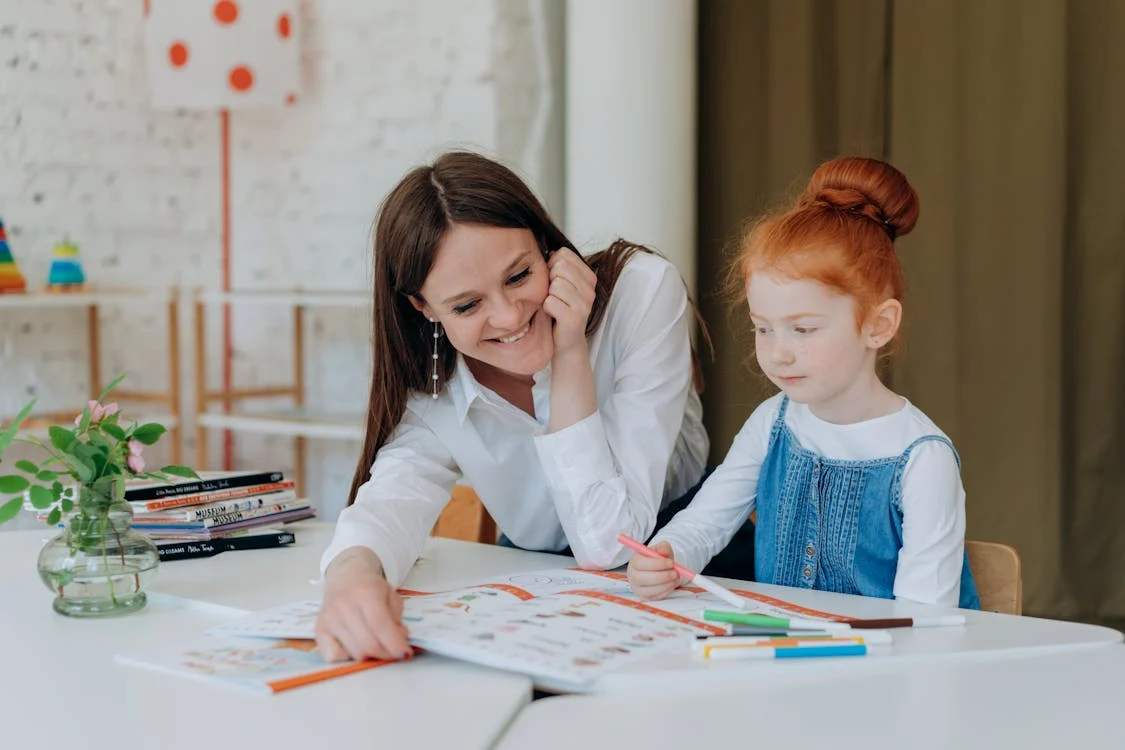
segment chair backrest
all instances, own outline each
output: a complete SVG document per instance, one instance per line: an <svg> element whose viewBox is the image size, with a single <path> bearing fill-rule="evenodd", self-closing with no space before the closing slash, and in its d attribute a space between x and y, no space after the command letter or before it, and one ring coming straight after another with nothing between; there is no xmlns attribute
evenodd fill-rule
<svg viewBox="0 0 1125 750"><path fill-rule="evenodd" d="M479 497L471 487L457 484L454 488L450 501L439 517L431 535L469 541L493 544L497 541L497 528L493 519L480 501Z"/></svg>
<svg viewBox="0 0 1125 750"><path fill-rule="evenodd" d="M967 540L965 546L970 566L978 591L982 610L1018 615L1022 613L1022 578L1020 557L1013 547L999 543Z"/></svg>

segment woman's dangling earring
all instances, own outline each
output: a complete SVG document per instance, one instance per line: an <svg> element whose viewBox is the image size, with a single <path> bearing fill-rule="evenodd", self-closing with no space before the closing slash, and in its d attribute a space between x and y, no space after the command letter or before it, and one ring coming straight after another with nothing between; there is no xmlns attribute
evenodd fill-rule
<svg viewBox="0 0 1125 750"><path fill-rule="evenodd" d="M439 325L434 318L428 318L433 324L433 330L432 334L433 340L432 365L432 372L431 376L432 382L432 399L438 399L438 362L439 358L438 349L438 344L440 336L440 329Z"/></svg>

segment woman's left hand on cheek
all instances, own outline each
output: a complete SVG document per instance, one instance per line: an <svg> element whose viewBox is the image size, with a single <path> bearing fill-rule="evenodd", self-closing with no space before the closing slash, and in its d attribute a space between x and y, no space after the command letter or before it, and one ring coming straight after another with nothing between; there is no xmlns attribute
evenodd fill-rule
<svg viewBox="0 0 1125 750"><path fill-rule="evenodd" d="M560 248L551 255L547 262L549 273L549 290L542 309L555 321L554 332L556 355L578 345L586 345L585 328L595 296L596 276L592 269L570 248Z"/></svg>

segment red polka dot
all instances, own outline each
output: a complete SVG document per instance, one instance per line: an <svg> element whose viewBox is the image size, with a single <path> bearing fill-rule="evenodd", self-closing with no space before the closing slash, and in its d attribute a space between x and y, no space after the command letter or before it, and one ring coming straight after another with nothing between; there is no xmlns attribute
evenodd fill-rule
<svg viewBox="0 0 1125 750"><path fill-rule="evenodd" d="M188 61L189 53L188 47L182 42L175 42L169 47L168 52L169 60L172 66L176 68L184 67Z"/></svg>
<svg viewBox="0 0 1125 750"><path fill-rule="evenodd" d="M291 34L291 24L289 14L283 14L279 16L277 23L277 30L280 37L287 40Z"/></svg>
<svg viewBox="0 0 1125 750"><path fill-rule="evenodd" d="M229 82L231 87L235 90L241 92L249 91L253 85L253 74L250 68L246 66L238 66L230 70L229 77Z"/></svg>
<svg viewBox="0 0 1125 750"><path fill-rule="evenodd" d="M232 0L221 0L215 3L213 10L213 14L216 21L221 24L228 25L233 23L237 20L239 12L239 7L237 3Z"/></svg>
<svg viewBox="0 0 1125 750"><path fill-rule="evenodd" d="M297 94L291 93L286 96L286 104L290 105L294 104L297 100Z"/></svg>

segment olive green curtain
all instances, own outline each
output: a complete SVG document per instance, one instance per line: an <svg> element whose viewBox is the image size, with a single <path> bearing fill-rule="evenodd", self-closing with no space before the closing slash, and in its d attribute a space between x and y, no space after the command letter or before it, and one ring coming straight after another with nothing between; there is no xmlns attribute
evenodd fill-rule
<svg viewBox="0 0 1125 750"><path fill-rule="evenodd" d="M1125 3L1103 0L707 0L700 3L700 289L720 284L731 243L746 220L793 197L819 162L843 153L884 157L903 170L921 194L922 215L916 230L898 243L909 276L904 343L888 374L894 386L949 432L961 455L968 498L968 537L1012 543L1023 557L1025 612L1097 620L1125 618L1125 209L1125 90L1115 72L1125 70ZM770 388L746 366L751 343L720 297L701 300L719 352L709 369L705 405L717 462L742 422Z"/></svg>

